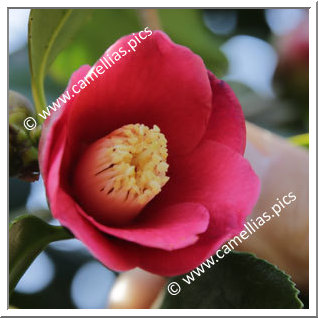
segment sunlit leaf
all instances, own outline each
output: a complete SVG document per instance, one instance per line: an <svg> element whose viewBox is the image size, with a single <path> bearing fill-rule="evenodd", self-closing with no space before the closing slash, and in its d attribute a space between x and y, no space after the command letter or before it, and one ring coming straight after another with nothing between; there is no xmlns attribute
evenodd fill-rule
<svg viewBox="0 0 318 318"><path fill-rule="evenodd" d="M298 146L301 146L305 148L309 149L309 135L308 133L306 134L302 134L291 137L290 140L292 143Z"/></svg>
<svg viewBox="0 0 318 318"><path fill-rule="evenodd" d="M89 10L57 9L32 9L30 13L29 22L29 33L28 37L29 55L31 74L31 82L34 101L36 109L39 111L46 106L46 102L44 90L44 79L49 67L60 52L72 39L81 25L85 21L88 16Z"/></svg>

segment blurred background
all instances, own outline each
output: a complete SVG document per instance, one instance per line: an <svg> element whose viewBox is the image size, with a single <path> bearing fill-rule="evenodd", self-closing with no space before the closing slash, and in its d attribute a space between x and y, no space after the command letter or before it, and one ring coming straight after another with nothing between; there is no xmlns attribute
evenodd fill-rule
<svg viewBox="0 0 318 318"><path fill-rule="evenodd" d="M188 9L162 9L149 12L145 9L95 9L90 11L89 17L70 45L60 54L52 66L46 81L46 94L49 105L63 92L70 76L81 64L93 64L113 42L123 35L141 30L146 26L159 26L176 42L187 46L202 57L207 67L218 76L230 83L240 101L247 120L284 137L288 137L308 133L309 99L308 77L309 67L308 9L216 9L210 10ZM116 274L108 270L95 260L81 243L75 239L52 243L33 263L20 281L12 298L11 305L21 308L107 308L107 296L116 279ZM24 9L9 9L9 87L32 100L28 57L27 38L28 19L30 10ZM9 202L10 220L21 214L33 213L53 224L58 224L51 217L48 209L42 180L30 184L14 178L9 179Z"/></svg>

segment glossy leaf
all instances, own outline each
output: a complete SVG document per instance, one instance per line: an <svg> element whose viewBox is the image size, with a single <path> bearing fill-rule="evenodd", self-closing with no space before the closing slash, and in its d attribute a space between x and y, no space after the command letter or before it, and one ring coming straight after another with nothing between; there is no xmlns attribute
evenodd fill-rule
<svg viewBox="0 0 318 318"><path fill-rule="evenodd" d="M29 22L29 33L28 38L29 54L29 58L31 73L31 78L32 92L36 109L38 111L47 106L44 91L44 79L49 67L57 56L67 45L72 39L81 25L85 21L88 16L89 10L77 9L32 9L30 13Z"/></svg>
<svg viewBox="0 0 318 318"><path fill-rule="evenodd" d="M181 289L180 293L173 296L166 292L161 308L182 308L187 309L194 308L227 309L285 309L302 308L302 303L297 296L299 292L288 275L281 271L275 266L248 253L229 252L223 259L218 259L214 255L215 264L208 268L204 266L200 267L201 271L196 270L200 275L196 275L192 272L187 274L188 278L184 275L171 278L168 284L172 282L176 282L180 285ZM189 277L193 273L193 282ZM172 290L176 290L175 286Z"/></svg>
<svg viewBox="0 0 318 318"><path fill-rule="evenodd" d="M73 235L68 230L61 226L53 226L32 215L23 215L14 220L10 225L9 230L9 290L10 295L18 282L30 265L40 252L44 250L49 243L55 241L73 238Z"/></svg>

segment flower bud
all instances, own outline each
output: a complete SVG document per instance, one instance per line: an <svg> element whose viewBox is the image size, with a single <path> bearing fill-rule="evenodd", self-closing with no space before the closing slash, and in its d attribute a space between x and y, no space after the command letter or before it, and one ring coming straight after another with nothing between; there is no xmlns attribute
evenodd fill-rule
<svg viewBox="0 0 318 318"><path fill-rule="evenodd" d="M32 181L37 180L39 176L38 157L38 144L42 128L38 127L31 131L27 130L23 125L24 120L32 114L32 107L30 102L25 97L18 93L10 90L9 95L9 172L9 176L15 176L28 181Z"/></svg>

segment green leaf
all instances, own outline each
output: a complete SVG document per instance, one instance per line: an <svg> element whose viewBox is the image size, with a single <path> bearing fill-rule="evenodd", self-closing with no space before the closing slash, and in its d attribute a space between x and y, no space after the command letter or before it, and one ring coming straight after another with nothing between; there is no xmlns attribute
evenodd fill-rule
<svg viewBox="0 0 318 318"><path fill-rule="evenodd" d="M180 285L181 289L180 293L174 296L166 292L161 308L183 308L242 309L283 309L302 308L303 305L297 296L299 292L288 275L281 271L275 266L248 253L232 252L228 254L224 254L224 259L219 259L214 255L215 265L210 264L211 268L200 265L202 270L200 277L196 276L193 271L187 274L190 277L192 273L195 280L191 282L188 278L190 284L186 283L187 279L186 274L172 278L168 283L176 282ZM175 286L172 290L176 290Z"/></svg>
<svg viewBox="0 0 318 318"><path fill-rule="evenodd" d="M37 111L41 111L42 108L46 107L46 102L44 90L44 79L49 67L57 56L73 38L81 25L85 21L88 16L89 10L77 9L32 9L30 13L29 22L29 33L28 38L30 70L31 70L31 80L32 92L36 109Z"/></svg>
<svg viewBox="0 0 318 318"><path fill-rule="evenodd" d="M85 64L93 65L107 49L121 37L128 34L142 30L144 28L141 24L136 9L96 9L91 12L92 17L86 24L82 26L76 37L72 42L72 44L62 51L53 64L50 73L54 79L65 86L72 73L82 65Z"/></svg>
<svg viewBox="0 0 318 318"><path fill-rule="evenodd" d="M217 76L221 76L225 74L228 64L227 60L224 54L220 51L220 47L225 40L211 33L204 24L203 17L203 10L193 9L162 9L158 10L160 21L164 30L171 38L174 42L188 47L195 53L201 56L204 61L206 66Z"/></svg>
<svg viewBox="0 0 318 318"><path fill-rule="evenodd" d="M55 241L73 238L73 235L68 230L61 226L53 226L46 223L40 219L32 215L23 215L14 220L10 225L9 230L9 293L11 294L18 282L30 265L40 252L44 250L49 243Z"/></svg>
<svg viewBox="0 0 318 318"><path fill-rule="evenodd" d="M307 132L306 134L302 134L294 136L289 138L292 143L298 146L300 146L309 149L309 135Z"/></svg>

